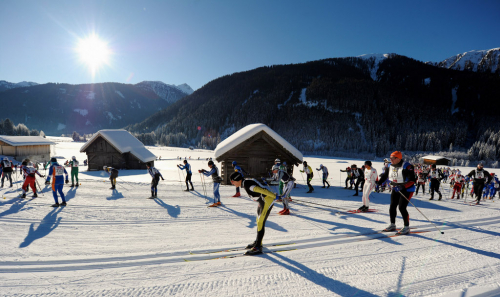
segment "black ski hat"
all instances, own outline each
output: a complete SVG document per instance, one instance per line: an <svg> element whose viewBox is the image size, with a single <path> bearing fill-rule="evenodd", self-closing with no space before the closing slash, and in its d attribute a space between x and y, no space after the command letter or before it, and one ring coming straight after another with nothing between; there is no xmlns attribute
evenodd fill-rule
<svg viewBox="0 0 500 297"><path fill-rule="evenodd" d="M211 159L208 163L208 165L214 165L214 163Z"/></svg>
<svg viewBox="0 0 500 297"><path fill-rule="evenodd" d="M372 164L371 161L365 161L365 163L363 164L370 166L371 168Z"/></svg>
<svg viewBox="0 0 500 297"><path fill-rule="evenodd" d="M57 162L57 159L55 158L51 158L50 162Z"/></svg>
<svg viewBox="0 0 500 297"><path fill-rule="evenodd" d="M243 178L242 174L238 172L235 172L230 175L230 180L233 181L238 181L243 180Z"/></svg>
<svg viewBox="0 0 500 297"><path fill-rule="evenodd" d="M146 165L147 167L151 167L151 162L147 162Z"/></svg>
<svg viewBox="0 0 500 297"><path fill-rule="evenodd" d="M436 164L432 164L431 167L432 168L436 168Z"/></svg>

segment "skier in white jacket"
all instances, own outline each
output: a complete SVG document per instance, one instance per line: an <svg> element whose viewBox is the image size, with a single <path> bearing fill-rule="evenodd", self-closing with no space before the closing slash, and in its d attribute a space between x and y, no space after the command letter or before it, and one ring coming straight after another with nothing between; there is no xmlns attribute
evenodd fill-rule
<svg viewBox="0 0 500 297"><path fill-rule="evenodd" d="M377 173L376 169L372 167L372 165L371 161L365 161L365 169L364 173L365 183L363 187L362 199L363 205L363 206L358 209L359 211L363 212L368 211L369 207L369 196L370 194L376 186L376 181L378 176Z"/></svg>

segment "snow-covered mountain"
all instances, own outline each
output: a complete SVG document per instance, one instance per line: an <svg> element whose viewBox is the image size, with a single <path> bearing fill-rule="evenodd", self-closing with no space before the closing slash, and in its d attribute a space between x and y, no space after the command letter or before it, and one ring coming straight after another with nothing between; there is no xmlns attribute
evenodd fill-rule
<svg viewBox="0 0 500 297"><path fill-rule="evenodd" d="M467 70L477 72L483 72L496 73L500 74L500 48L495 48L488 50L474 50L453 56L440 62L426 62L429 64L440 67L449 69L458 70Z"/></svg>
<svg viewBox="0 0 500 297"><path fill-rule="evenodd" d="M160 81L144 81L135 85L135 86L147 91L150 91L156 94L156 95L170 103L173 103L184 97L193 93L194 91L190 86L186 84L182 84L177 86L175 85L171 85L164 83Z"/></svg>
<svg viewBox="0 0 500 297"><path fill-rule="evenodd" d="M26 87L35 86L33 85L38 85L38 83L32 82L23 81L18 83L14 83L8 82L4 80L0 80L0 91L2 91L15 88Z"/></svg>

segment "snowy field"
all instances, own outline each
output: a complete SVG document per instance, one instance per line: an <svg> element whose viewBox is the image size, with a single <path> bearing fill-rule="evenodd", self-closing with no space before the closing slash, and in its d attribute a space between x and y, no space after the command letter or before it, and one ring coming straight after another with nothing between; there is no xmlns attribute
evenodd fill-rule
<svg viewBox="0 0 500 297"><path fill-rule="evenodd" d="M242 251L206 252L241 248L254 241L256 234L255 219L257 204L247 197L229 198L236 192L233 186L220 186L222 208L207 208L213 200L210 184L204 196L197 169L208 168L205 158L213 156L212 151L151 147L151 152L163 158L155 164L166 179L159 184L158 199L150 199L150 179L145 170L120 171L116 192L109 190L110 184L104 172L87 172L81 167L79 188L64 188L68 202L66 207L50 208L54 202L50 188L45 187L38 198L18 199L20 183L0 190L0 296L335 296L500 296L500 201L487 201L479 206L471 206L460 200L450 200L449 185L443 185L444 201L429 201L429 194L420 194L411 201L443 231L443 236L412 206L408 206L414 234L396 237L391 233L379 233L389 222L389 193L371 193L371 207L379 211L374 213L350 214L344 211L361 207L361 196L353 197L354 191L343 189L346 174L338 172L353 163L361 166L364 160L305 157L312 168L319 168L320 163L329 168L331 188L322 190L318 171L313 179L314 192L307 195L299 171L294 171L300 185L292 191L291 216L279 216L282 205L276 204L267 222L264 241L265 251L276 251L257 256L223 257L242 254ZM194 192L183 192L184 184L180 183L177 156L192 157ZM78 152L83 143L73 143L68 139L54 138L57 142L56 155L68 159L74 155L83 163L84 155ZM374 166L380 174L382 164L375 161ZM398 215L397 225L402 228L402 220ZM473 168L461 168L464 174Z"/></svg>

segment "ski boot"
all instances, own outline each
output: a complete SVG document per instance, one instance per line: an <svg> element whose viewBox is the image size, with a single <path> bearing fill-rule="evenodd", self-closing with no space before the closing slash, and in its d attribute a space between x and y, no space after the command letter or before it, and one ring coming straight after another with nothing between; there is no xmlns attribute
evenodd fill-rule
<svg viewBox="0 0 500 297"><path fill-rule="evenodd" d="M75 185L73 183L69 186L71 187L75 187Z"/></svg>
<svg viewBox="0 0 500 297"><path fill-rule="evenodd" d="M251 255L249 256L255 255L262 254L262 246L259 247L255 246L254 247L246 252L245 253L244 255Z"/></svg>
<svg viewBox="0 0 500 297"><path fill-rule="evenodd" d="M388 232L397 230L396 229L396 225L391 223L388 227L383 230L383 232Z"/></svg>
<svg viewBox="0 0 500 297"><path fill-rule="evenodd" d="M256 243L255 241L252 243L247 245L245 249L251 249L255 247Z"/></svg>
<svg viewBox="0 0 500 297"><path fill-rule="evenodd" d="M284 211L279 214L281 215L290 215L290 213L289 209L285 209Z"/></svg>
<svg viewBox="0 0 500 297"><path fill-rule="evenodd" d="M56 204L51 205L51 207L59 207L59 203L54 203Z"/></svg>
<svg viewBox="0 0 500 297"><path fill-rule="evenodd" d="M403 228L396 233L396 235L406 235L410 233L410 229L409 226L404 226L404 228Z"/></svg>
<svg viewBox="0 0 500 297"><path fill-rule="evenodd" d="M240 192L237 192L236 194L231 197L240 197L241 196Z"/></svg>
<svg viewBox="0 0 500 297"><path fill-rule="evenodd" d="M32 197L35 198L39 197L38 196L37 193L34 193Z"/></svg>
<svg viewBox="0 0 500 297"><path fill-rule="evenodd" d="M61 206L65 206L68 204L65 202L63 202L59 205Z"/></svg>
<svg viewBox="0 0 500 297"><path fill-rule="evenodd" d="M26 198L26 193L23 193L21 196L21 198Z"/></svg>
<svg viewBox="0 0 500 297"><path fill-rule="evenodd" d="M442 195L440 194L438 199L439 201L442 200Z"/></svg>

